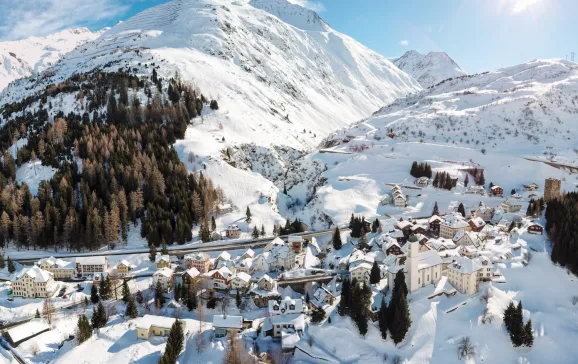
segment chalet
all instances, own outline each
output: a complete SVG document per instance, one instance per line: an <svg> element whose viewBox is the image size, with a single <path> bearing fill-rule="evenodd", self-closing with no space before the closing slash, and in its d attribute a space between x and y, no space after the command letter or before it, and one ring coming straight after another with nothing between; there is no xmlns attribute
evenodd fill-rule
<svg viewBox="0 0 578 364"><path fill-rule="evenodd" d="M255 252L251 249L249 249L251 248L247 249L241 257L241 259L251 258L252 260L255 256Z"/></svg>
<svg viewBox="0 0 578 364"><path fill-rule="evenodd" d="M358 282L366 281L364 282L369 283L371 269L372 265L364 262L364 263L357 264L351 267L350 267L349 271L352 280L356 278Z"/></svg>
<svg viewBox="0 0 578 364"><path fill-rule="evenodd" d="M31 266L33 267L26 268L19 274L14 277L11 282L11 285L14 297L34 298L45 297L51 297L57 288L57 284L53 278L53 273L43 270L37 266Z"/></svg>
<svg viewBox="0 0 578 364"><path fill-rule="evenodd" d="M405 237L409 236L410 235L412 230L411 229L413 225L411 222L402 220L403 221L398 221L395 226L398 229L402 231Z"/></svg>
<svg viewBox="0 0 578 364"><path fill-rule="evenodd" d="M226 336L228 332L232 332L236 334L239 331L243 329L243 316L219 315L214 315L212 325L214 333L214 338L222 338Z"/></svg>
<svg viewBox="0 0 578 364"><path fill-rule="evenodd" d="M237 273L242 272L249 274L251 274L254 272L253 265L253 258L245 258L236 262L235 265L236 271Z"/></svg>
<svg viewBox="0 0 578 364"><path fill-rule="evenodd" d="M543 233L543 228L540 224L536 223L530 223L532 224L528 225L527 230L528 232L533 234L542 235Z"/></svg>
<svg viewBox="0 0 578 364"><path fill-rule="evenodd" d="M495 185L491 187L490 190L492 194L492 195L497 196L502 196L503 194L503 188L497 185Z"/></svg>
<svg viewBox="0 0 578 364"><path fill-rule="evenodd" d="M399 255L403 254L401 247L397 241L393 239L391 239L385 244L384 249L383 249L387 256L388 255Z"/></svg>
<svg viewBox="0 0 578 364"><path fill-rule="evenodd" d="M192 285L199 279L200 273L195 267L192 267L184 272L182 276L182 282L188 285Z"/></svg>
<svg viewBox="0 0 578 364"><path fill-rule="evenodd" d="M268 272L269 268L268 257L271 254L268 252L264 252L264 253L257 255L253 260L252 264L252 268L253 272Z"/></svg>
<svg viewBox="0 0 578 364"><path fill-rule="evenodd" d="M428 221L429 223L430 230L436 234L439 234L440 230L440 225L443 220L443 219L436 215L432 215Z"/></svg>
<svg viewBox="0 0 578 364"><path fill-rule="evenodd" d="M201 273L207 273L211 266L211 260L208 254L204 253L196 253L185 256L185 260L184 264L186 269L195 268Z"/></svg>
<svg viewBox="0 0 578 364"><path fill-rule="evenodd" d="M385 196L381 198L381 204L384 205L388 205L389 203L390 198L389 196Z"/></svg>
<svg viewBox="0 0 578 364"><path fill-rule="evenodd" d="M468 222L469 225L471 230L475 232L478 232L482 230L486 224L484 220L480 217L477 217L470 219Z"/></svg>
<svg viewBox="0 0 578 364"><path fill-rule="evenodd" d="M463 231L458 231L452 240L455 245L458 246L462 245L463 246L473 246L478 247L480 246L480 242L478 236L474 233Z"/></svg>
<svg viewBox="0 0 578 364"><path fill-rule="evenodd" d="M396 240L399 242L397 243L401 243L403 242L405 238L405 234L400 230L394 230L394 231L390 233L390 236Z"/></svg>
<svg viewBox="0 0 578 364"><path fill-rule="evenodd" d="M159 282L163 290L168 290L171 286L172 288L174 274L173 270L169 268L165 267L158 270L153 274L153 287L156 287Z"/></svg>
<svg viewBox="0 0 578 364"><path fill-rule="evenodd" d="M466 194L474 194L485 195L485 188L482 186L468 186L466 190Z"/></svg>
<svg viewBox="0 0 578 364"><path fill-rule="evenodd" d="M169 317L146 314L142 317L135 319L137 339L142 339L147 340L154 336L168 337L170 330L176 319ZM191 320L183 319L185 320L180 320L183 325L183 329L185 337L189 335L191 327Z"/></svg>
<svg viewBox="0 0 578 364"><path fill-rule="evenodd" d="M431 239L425 244L431 249L440 252L447 250L455 249L456 247L455 243L453 241L449 239L440 238L438 239Z"/></svg>
<svg viewBox="0 0 578 364"><path fill-rule="evenodd" d="M288 235L288 244L291 249L292 249L293 253L298 254L302 252L303 248L303 240L301 236L290 235L289 237Z"/></svg>
<svg viewBox="0 0 578 364"><path fill-rule="evenodd" d="M536 183L533 182L527 185L523 185L524 190L529 191L537 191L539 187Z"/></svg>
<svg viewBox="0 0 578 364"><path fill-rule="evenodd" d="M18 347L22 343L30 339L50 330L50 325L43 319L34 319L30 321L18 326L11 328L4 332L3 336L6 341L13 347Z"/></svg>
<svg viewBox="0 0 578 364"><path fill-rule="evenodd" d="M128 275L129 271L130 271L131 267L129 262L123 259L117 264L115 269L116 271L116 275L120 277L124 277L124 276Z"/></svg>
<svg viewBox="0 0 578 364"><path fill-rule="evenodd" d="M463 245L459 250L459 254L466 257L471 258L475 257L479 255L478 249L475 246L471 245Z"/></svg>
<svg viewBox="0 0 578 364"><path fill-rule="evenodd" d="M493 207L489 207L485 206L482 202L480 205L476 210L472 211L471 215L474 217L480 217L482 220L486 222L490 222L494 216L495 210Z"/></svg>
<svg viewBox="0 0 578 364"><path fill-rule="evenodd" d="M158 254L157 256L156 254L155 261L156 269L169 268L170 268L170 257L167 253L167 255Z"/></svg>
<svg viewBox="0 0 578 364"><path fill-rule="evenodd" d="M507 200L503 202L501 206L504 211L509 213L513 213L518 212L521 210L522 206L523 205L512 202L510 199L505 199Z"/></svg>
<svg viewBox="0 0 578 364"><path fill-rule="evenodd" d="M401 193L397 193L392 196L393 203L396 207L400 207L403 208L407 206L407 200L405 196Z"/></svg>
<svg viewBox="0 0 578 364"><path fill-rule="evenodd" d="M230 253L226 251L222 251L219 255L215 260L215 266L216 268L219 263L219 262L223 262L230 261L231 259L231 255Z"/></svg>
<svg viewBox="0 0 578 364"><path fill-rule="evenodd" d="M478 280L483 281L489 281L492 279L493 275L493 265L488 258L484 256L480 256L472 260L482 268L478 273Z"/></svg>
<svg viewBox="0 0 578 364"><path fill-rule="evenodd" d="M420 177L415 180L415 184L420 187L427 187L429 184L429 178L425 177Z"/></svg>
<svg viewBox="0 0 578 364"><path fill-rule="evenodd" d="M241 272L232 276L229 282L231 289L241 290L242 291L246 290L249 285L251 278L250 274L245 273Z"/></svg>
<svg viewBox="0 0 578 364"><path fill-rule="evenodd" d="M238 225L234 224L232 225L230 225L226 228L225 233L226 237L232 239L237 239L239 238L241 234L241 230Z"/></svg>
<svg viewBox="0 0 578 364"><path fill-rule="evenodd" d="M269 275L265 274L257 281L257 285L259 289L268 291L272 291L275 287L276 286L275 282Z"/></svg>
<svg viewBox="0 0 578 364"><path fill-rule="evenodd" d="M449 239L453 239L455 235L458 231L468 231L470 228L469 224L466 222L460 214L447 215L444 221L440 225L440 236Z"/></svg>
<svg viewBox="0 0 578 364"><path fill-rule="evenodd" d="M318 287L313 296L314 300L313 301L316 306L325 304L329 304L329 305L333 304L336 297L336 295L323 285L319 287Z"/></svg>
<svg viewBox="0 0 578 364"><path fill-rule="evenodd" d="M218 213L220 214L224 214L231 213L233 210L232 205L228 203L224 203L226 204L219 204L217 207Z"/></svg>
<svg viewBox="0 0 578 364"><path fill-rule="evenodd" d="M418 224L415 224L410 227L411 234L425 234L426 230L426 227L423 226Z"/></svg>
<svg viewBox="0 0 578 364"><path fill-rule="evenodd" d="M213 270L208 272L204 274L204 276L210 278L212 282L212 288L216 289L225 290L228 288L228 284L230 279L232 275L231 271L226 267L221 267L223 268Z"/></svg>

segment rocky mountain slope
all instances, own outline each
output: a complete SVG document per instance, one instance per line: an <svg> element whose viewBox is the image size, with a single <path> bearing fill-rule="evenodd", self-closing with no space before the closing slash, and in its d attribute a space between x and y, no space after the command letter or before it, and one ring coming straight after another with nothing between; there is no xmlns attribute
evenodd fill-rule
<svg viewBox="0 0 578 364"><path fill-rule="evenodd" d="M86 28L76 28L64 30L44 37L32 37L15 41L8 41L0 42L0 91L6 87L9 83L17 79L28 77L35 73L41 72L55 63L67 53L79 45L95 39L102 34L105 30L93 32Z"/></svg>
<svg viewBox="0 0 578 364"><path fill-rule="evenodd" d="M413 77L425 88L433 86L446 79L467 75L445 52L431 52L425 55L413 50L407 52L401 57L392 60L396 66Z"/></svg>

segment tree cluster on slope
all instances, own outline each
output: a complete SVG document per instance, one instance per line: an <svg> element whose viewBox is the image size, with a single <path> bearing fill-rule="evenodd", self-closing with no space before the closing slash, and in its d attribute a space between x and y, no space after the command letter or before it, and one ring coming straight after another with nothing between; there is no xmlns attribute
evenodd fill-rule
<svg viewBox="0 0 578 364"><path fill-rule="evenodd" d="M121 73L94 73L74 76L58 86L48 87L43 94L3 107L2 112L7 121L0 131L0 149L3 155L0 165L0 247L11 241L19 248L63 248L77 251L98 249L104 242L112 247L120 241L127 241L129 224L141 225L141 234L151 245L182 244L191 239L191 227L195 223L206 227L218 203L223 201L224 193L201 173L189 174L171 144L183 137L190 119L199 115L206 100L197 90L174 79L168 80L170 92L166 100L164 93L156 91L149 80ZM33 196L28 185L15 183L16 168L32 159L57 169L50 181L40 181L37 196ZM62 110L54 110L47 97L62 93L76 92L76 102L84 112L64 114ZM141 88L148 97L146 105L142 105L137 94ZM16 140L27 138L27 144L16 149ZM38 108L27 108L38 101ZM14 144L15 151L8 150Z"/></svg>
<svg viewBox="0 0 578 364"><path fill-rule="evenodd" d="M531 319L524 325L523 320L522 302L520 301L516 307L512 301L511 301L504 312L503 320L512 342L513 346L518 347L523 345L530 347L533 345L534 337Z"/></svg>
<svg viewBox="0 0 578 364"><path fill-rule="evenodd" d="M445 172L441 171L443 172L436 172L433 183L432 183L434 187L443 189L450 190L456 186L457 184L457 179L452 178L449 173Z"/></svg>
<svg viewBox="0 0 578 364"><path fill-rule="evenodd" d="M574 192L570 192L557 199L549 201L545 212L546 224L546 230L550 239L553 243L551 258L553 262L566 267L574 274L578 274L578 238L575 228L578 224L578 193Z"/></svg>
<svg viewBox="0 0 578 364"><path fill-rule="evenodd" d="M431 166L427 163L419 163L415 161L414 161L411 166L410 175L416 178L423 177L431 178L432 176L432 171Z"/></svg>

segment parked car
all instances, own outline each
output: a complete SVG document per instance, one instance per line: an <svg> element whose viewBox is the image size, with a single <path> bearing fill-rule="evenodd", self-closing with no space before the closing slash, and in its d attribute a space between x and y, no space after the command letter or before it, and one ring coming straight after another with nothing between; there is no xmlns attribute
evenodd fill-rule
<svg viewBox="0 0 578 364"><path fill-rule="evenodd" d="M62 299L66 299L67 297L67 296L65 293L62 297Z"/></svg>

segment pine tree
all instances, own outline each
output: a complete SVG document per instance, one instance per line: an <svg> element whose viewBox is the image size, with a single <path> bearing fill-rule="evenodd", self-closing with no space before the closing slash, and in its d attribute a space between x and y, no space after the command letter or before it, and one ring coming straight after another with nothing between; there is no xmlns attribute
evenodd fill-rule
<svg viewBox="0 0 578 364"><path fill-rule="evenodd" d="M162 239L161 242L161 254L163 255L167 255L169 254L166 243L164 239Z"/></svg>
<svg viewBox="0 0 578 364"><path fill-rule="evenodd" d="M98 290L96 285L92 285L91 290L91 302L94 304L98 303L100 299L99 295L98 294Z"/></svg>
<svg viewBox="0 0 578 364"><path fill-rule="evenodd" d="M432 211L432 216L434 215L438 215L439 217L439 210L437 200L434 204L434 207Z"/></svg>
<svg viewBox="0 0 578 364"><path fill-rule="evenodd" d="M144 300L144 298L143 294L141 290L138 290L136 293L136 302L139 304L143 304Z"/></svg>
<svg viewBox="0 0 578 364"><path fill-rule="evenodd" d="M10 274L14 273L16 269L14 264L10 257L9 256L7 260L8 270Z"/></svg>
<svg viewBox="0 0 578 364"><path fill-rule="evenodd" d="M155 245L153 244L149 244L149 259L151 262L155 262L156 258L157 251Z"/></svg>
<svg viewBox="0 0 578 364"><path fill-rule="evenodd" d="M252 217L251 212L249 206L247 206L246 211L246 217L245 222L247 223L251 223L251 215Z"/></svg>
<svg viewBox="0 0 578 364"><path fill-rule="evenodd" d="M468 187L469 181L469 175L467 172L464 180L464 187Z"/></svg>
<svg viewBox="0 0 578 364"><path fill-rule="evenodd" d="M167 363L175 363L178 357L182 351L184 347L184 330L182 322L180 320L176 319L171 328L168 336L167 343L164 356L167 356Z"/></svg>
<svg viewBox="0 0 578 364"><path fill-rule="evenodd" d="M326 316L326 312L325 311L322 307L318 306L316 306L312 312L311 315L311 321L314 323L318 323L324 320Z"/></svg>
<svg viewBox="0 0 578 364"><path fill-rule="evenodd" d="M266 234L265 229L263 224L261 228L260 235L262 237L264 237Z"/></svg>
<svg viewBox="0 0 578 364"><path fill-rule="evenodd" d="M237 308L241 308L240 307L242 303L242 299L240 293L240 292L241 291L237 290L235 298L235 300Z"/></svg>
<svg viewBox="0 0 578 364"><path fill-rule="evenodd" d="M216 228L216 224L215 217L213 216L211 216L211 231L215 231L217 227Z"/></svg>
<svg viewBox="0 0 578 364"><path fill-rule="evenodd" d="M379 267L376 261L374 261L370 274L370 283L376 285L374 284L378 284L381 280L381 272Z"/></svg>
<svg viewBox="0 0 578 364"><path fill-rule="evenodd" d="M190 311L194 310L197 306L197 297L196 292L191 292L193 293L189 295L187 301L187 307L189 311Z"/></svg>
<svg viewBox="0 0 578 364"><path fill-rule="evenodd" d="M93 307L92 313L91 322L92 329L96 329L100 327L99 319L99 315L97 313L96 307Z"/></svg>
<svg viewBox="0 0 578 364"><path fill-rule="evenodd" d="M513 316L511 328L510 333L511 340L514 346L516 347L520 346L524 344L524 333L523 316L522 301L519 301Z"/></svg>
<svg viewBox="0 0 578 364"><path fill-rule="evenodd" d="M342 244L339 228L340 227L336 227L334 232L332 241L333 247L336 250L340 250L342 246Z"/></svg>
<svg viewBox="0 0 578 364"><path fill-rule="evenodd" d="M164 291L160 281L157 281L157 283L155 287L155 303L157 308L161 308L165 303Z"/></svg>
<svg viewBox="0 0 578 364"><path fill-rule="evenodd" d="M352 213L349 224L349 229L353 229L355 218L353 213Z"/></svg>
<svg viewBox="0 0 578 364"><path fill-rule="evenodd" d="M464 205L461 202L458 207L458 213L460 213L464 218L466 214Z"/></svg>
<svg viewBox="0 0 578 364"><path fill-rule="evenodd" d="M89 322L87 317L84 314L79 316L77 323L76 337L78 344L81 344L87 340L92 336L92 330L90 322Z"/></svg>
<svg viewBox="0 0 578 364"><path fill-rule="evenodd" d="M407 300L406 295L401 291L398 297L398 300L395 305L395 311L393 314L393 319L389 327L392 339L396 345L402 341L405 337L411 325L411 321L408 303Z"/></svg>
<svg viewBox="0 0 578 364"><path fill-rule="evenodd" d="M310 303L310 297L308 292L307 292L305 297L305 301L308 306Z"/></svg>
<svg viewBox="0 0 578 364"><path fill-rule="evenodd" d="M40 318L41 316L39 310L37 309L35 314L35 318Z"/></svg>
<svg viewBox="0 0 578 364"><path fill-rule="evenodd" d="M127 303L125 315L131 318L136 318L138 315L138 311L134 298L131 296L130 295Z"/></svg>
<svg viewBox="0 0 578 364"><path fill-rule="evenodd" d="M100 284L99 292L101 301L102 300L106 300L105 301L111 298L110 295L111 291L110 282L107 274L107 276L106 277L101 279Z"/></svg>
<svg viewBox="0 0 578 364"><path fill-rule="evenodd" d="M5 267L5 261L4 256L1 252L0 255L0 269L4 269ZM3 237L2 233L0 233L0 235L2 235L0 238L4 238Z"/></svg>
<svg viewBox="0 0 578 364"><path fill-rule="evenodd" d="M380 223L378 219L376 218L372 224L372 233L377 233L380 227Z"/></svg>
<svg viewBox="0 0 578 364"><path fill-rule="evenodd" d="M366 235L363 231L358 241L358 249L362 250L370 248L369 247L367 243Z"/></svg>
<svg viewBox="0 0 578 364"><path fill-rule="evenodd" d="M342 286L341 292L340 301L338 309L338 313L342 316L344 316L348 311L349 294L350 284L349 278L346 277L343 281Z"/></svg>
<svg viewBox="0 0 578 364"><path fill-rule="evenodd" d="M525 346L532 347L534 342L534 337L531 319L530 318L524 327L524 341L523 343Z"/></svg>
<svg viewBox="0 0 578 364"><path fill-rule="evenodd" d="M108 320L108 319L105 308L104 307L102 303L102 301L101 300L98 304L97 310L96 311L98 316L99 328L105 326Z"/></svg>
<svg viewBox="0 0 578 364"><path fill-rule="evenodd" d="M180 283L177 283L177 284L174 290L174 300L178 302L181 299L182 287Z"/></svg>
<svg viewBox="0 0 578 364"><path fill-rule="evenodd" d="M387 339L388 322L387 319L388 319L387 308L385 300L385 299L382 295L382 299L380 309L378 315L378 321L379 327L381 334L382 339L385 340Z"/></svg>
<svg viewBox="0 0 578 364"><path fill-rule="evenodd" d="M479 181L479 183L478 184L483 186L484 184L485 186L485 182L484 171L482 170L480 174Z"/></svg>
<svg viewBox="0 0 578 364"><path fill-rule="evenodd" d="M128 303L130 299L132 296L126 280L124 280L122 286L122 298L123 302Z"/></svg>
<svg viewBox="0 0 578 364"><path fill-rule="evenodd" d="M256 226L254 226L252 233L252 237L255 239L259 238L259 232Z"/></svg>
<svg viewBox="0 0 578 364"><path fill-rule="evenodd" d="M507 331L510 332L511 330L513 319L516 309L512 300L510 302L504 312L503 321Z"/></svg>

